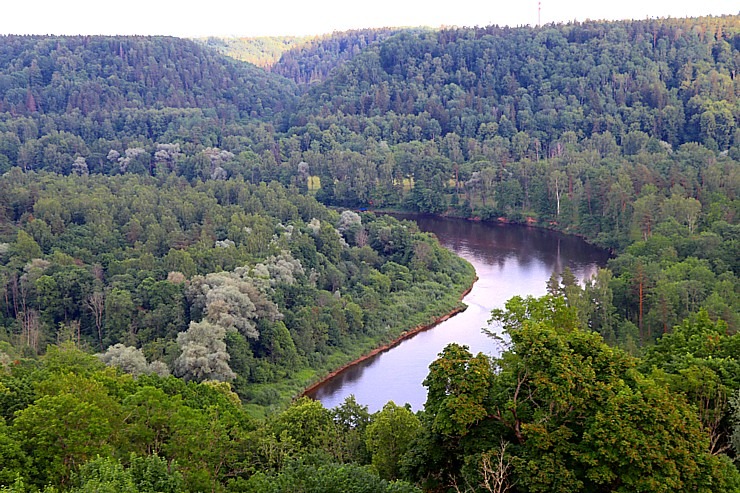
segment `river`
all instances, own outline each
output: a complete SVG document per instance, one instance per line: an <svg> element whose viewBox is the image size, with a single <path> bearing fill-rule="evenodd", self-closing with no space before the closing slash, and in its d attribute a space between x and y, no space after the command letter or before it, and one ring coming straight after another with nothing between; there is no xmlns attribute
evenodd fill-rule
<svg viewBox="0 0 740 493"><path fill-rule="evenodd" d="M473 353L481 352L496 356L503 348L483 332L493 308L502 308L506 300L516 295L529 295L540 296L546 293L546 283L553 271L561 272L567 265L580 280L588 278L607 262L609 253L589 245L580 238L540 229L516 225L504 225L430 216L396 216L402 219L416 220L421 230L435 233L442 245L469 261L474 266L479 279L463 301L468 307L465 311L437 325L429 330L419 333L388 350L349 368L315 389L310 396L321 401L328 409L340 404L353 393L358 403L369 406L370 413L379 410L389 399L398 404L410 403L412 410L422 410L426 397L426 388L421 385L428 372L428 366L448 343L455 342L467 345Z"/></svg>

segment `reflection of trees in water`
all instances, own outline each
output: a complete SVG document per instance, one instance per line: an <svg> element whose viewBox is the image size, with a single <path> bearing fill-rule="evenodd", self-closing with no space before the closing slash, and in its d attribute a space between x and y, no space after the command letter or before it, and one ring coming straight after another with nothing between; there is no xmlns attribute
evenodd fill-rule
<svg viewBox="0 0 740 493"><path fill-rule="evenodd" d="M425 216L415 218L421 230L435 233L443 245L458 253L468 252L483 263L502 268L512 258L522 268L528 268L533 262L542 263L551 271L562 272L565 267L569 267L581 280L589 277L597 271L593 263L604 264L608 258L608 254L603 250L590 246L579 238L564 235L556 232L519 225L504 225Z"/></svg>
<svg viewBox="0 0 740 493"><path fill-rule="evenodd" d="M309 394L309 397L319 400L332 394L346 385L358 381L362 376L364 371L379 362L382 352L380 354L359 364L351 366L346 369L331 379L331 381L324 384Z"/></svg>

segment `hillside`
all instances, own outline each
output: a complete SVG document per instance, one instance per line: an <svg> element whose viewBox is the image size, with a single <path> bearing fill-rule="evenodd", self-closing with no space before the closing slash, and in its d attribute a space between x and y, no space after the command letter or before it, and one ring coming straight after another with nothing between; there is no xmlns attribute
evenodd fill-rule
<svg viewBox="0 0 740 493"><path fill-rule="evenodd" d="M647 276L657 297L636 300L630 269L615 263L616 276L624 276L619 313L651 336L702 306L738 327L737 301L724 296L717 281L725 271L739 275L734 234L738 215L740 86L736 74L740 58L740 17L583 23L516 28L493 27L431 31L368 30L330 35L285 52L273 69L294 80L222 56L195 42L164 38L72 38L8 37L3 39L3 111L0 115L0 168L79 173L177 175L189 180L238 179L253 183L276 181L313 193L323 203L348 207L388 207L543 225L579 234L619 252L635 242L671 241L676 247L675 262L703 260L716 278L703 280L704 289L689 302L680 303L682 287L665 288L657 271ZM717 244L705 246L709 234ZM614 337L624 339L625 326Z"/></svg>
<svg viewBox="0 0 740 493"><path fill-rule="evenodd" d="M187 40L161 37L70 37L4 36L0 42L0 79L1 89L0 111L19 115L68 113L77 110L84 116L130 109L198 108L213 110L220 119L247 117L268 118L291 108L291 85L248 64L239 64Z"/></svg>
<svg viewBox="0 0 740 493"><path fill-rule="evenodd" d="M270 71L285 76L300 85L308 85L323 81L330 77L335 68L340 67L360 54L381 44L386 39L402 31L415 32L419 30L405 30L386 28L380 29L356 30L329 34L311 39L307 39L285 51L277 61L270 67Z"/></svg>
<svg viewBox="0 0 740 493"><path fill-rule="evenodd" d="M209 38L199 41L223 54L238 60L249 62L290 79L300 85L306 85L325 80L333 70L367 49L401 30L388 28L384 29L370 29L339 32L318 36L289 37L223 38Z"/></svg>
<svg viewBox="0 0 740 493"><path fill-rule="evenodd" d="M499 28L457 29L418 33L402 32L370 48L323 84L317 85L303 102L297 114L310 120L309 114L343 115L362 122L360 131L367 127L375 116L387 116L402 123L412 118L421 129L420 141L451 134L482 141L481 124L487 133L510 139L519 131L540 142L543 148L570 130L582 137L609 131L619 139L629 131L643 131L674 146L693 140L727 149L732 143L737 101L735 96L740 22L736 16L691 20L662 20L554 25L537 28ZM406 134L395 135L379 124L380 137L391 144L412 139ZM712 114L717 125L709 125L707 113Z"/></svg>

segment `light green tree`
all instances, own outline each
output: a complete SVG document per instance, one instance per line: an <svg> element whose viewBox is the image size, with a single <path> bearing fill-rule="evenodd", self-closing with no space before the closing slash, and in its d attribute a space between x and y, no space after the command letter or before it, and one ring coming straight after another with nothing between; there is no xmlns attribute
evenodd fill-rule
<svg viewBox="0 0 740 493"><path fill-rule="evenodd" d="M391 480L399 478L399 461L401 457L408 449L420 427L420 421L407 407L398 406L390 400L378 413L373 416L372 421L367 427L365 435L367 448L372 457L372 463L382 478Z"/></svg>

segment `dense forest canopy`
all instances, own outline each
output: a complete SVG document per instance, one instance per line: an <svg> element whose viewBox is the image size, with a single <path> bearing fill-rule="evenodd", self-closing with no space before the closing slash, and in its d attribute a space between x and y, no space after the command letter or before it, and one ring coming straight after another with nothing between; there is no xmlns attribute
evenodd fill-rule
<svg viewBox="0 0 740 493"><path fill-rule="evenodd" d="M215 110L217 117L231 119L242 116L271 117L290 107L292 101L290 85L250 65L234 63L207 50L195 43L175 38L68 37L4 36L1 44L0 63L3 96L1 110L13 114L63 114L78 110L85 116L101 112L108 113L127 108L209 108Z"/></svg>
<svg viewBox="0 0 740 493"><path fill-rule="evenodd" d="M740 310L740 16L573 23L540 27L358 30L321 37L194 41L165 37L100 37L2 36L0 47L0 491L248 491L252 492L573 491L740 491L736 460L740 444L740 383L738 377ZM460 307L459 295L473 280L475 272L411 223L351 210L360 208L402 209L493 221L526 223L577 234L615 253L608 267L581 285L568 270L552 274L545 298L515 298L492 316L503 332L507 350L494 359L450 345L430 367L427 405L418 414L392 401L374 415L351 399L331 411L305 398L285 407L311 381L410 329Z"/></svg>
<svg viewBox="0 0 740 493"><path fill-rule="evenodd" d="M356 354L359 348L395 337L403 330L428 321L456 306L458 293L471 283L473 270L409 223L346 211L340 215L318 204L314 199L273 184L249 185L240 180L214 180L192 185L174 175L158 180L130 174L113 177L23 173L15 170L0 178L0 186L7 191L3 205L12 223L24 223L14 242L4 245L2 321L12 339L23 341L19 348L30 354L43 352L47 344L67 340L106 354L107 360L123 361L131 349L186 379L232 381L237 393L261 406L279 403L280 395L271 384L295 376L307 383L303 369L320 370L337 362L341 353ZM145 365L135 372L150 372Z"/></svg>

